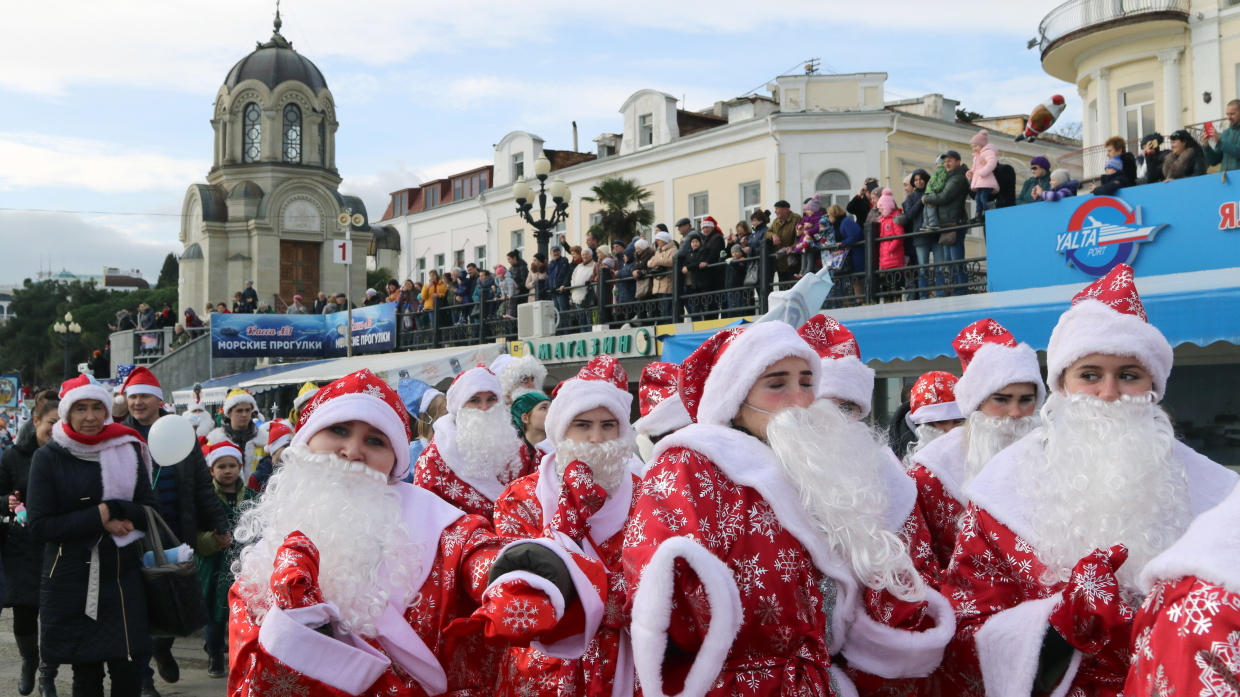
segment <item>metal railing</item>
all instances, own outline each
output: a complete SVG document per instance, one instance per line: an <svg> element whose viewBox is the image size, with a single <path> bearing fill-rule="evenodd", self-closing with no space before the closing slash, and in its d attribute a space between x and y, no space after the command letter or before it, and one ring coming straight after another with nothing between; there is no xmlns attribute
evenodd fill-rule
<svg viewBox="0 0 1240 697"><path fill-rule="evenodd" d="M1187 21L1191 0L1070 0L1051 11L1039 24L1039 36L1040 50L1043 56L1057 41L1077 32L1144 15L1165 14L1182 16Z"/></svg>

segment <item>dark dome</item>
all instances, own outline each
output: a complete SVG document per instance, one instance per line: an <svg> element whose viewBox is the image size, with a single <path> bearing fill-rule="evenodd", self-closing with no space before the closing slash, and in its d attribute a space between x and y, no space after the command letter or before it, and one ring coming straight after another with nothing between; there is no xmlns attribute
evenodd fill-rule
<svg viewBox="0 0 1240 697"><path fill-rule="evenodd" d="M283 82L292 80L304 83L315 93L327 86L323 75L311 61L295 51L291 43L280 34L281 21L277 12L274 32L271 39L266 43L259 44L253 52L241 60L231 69L226 78L225 85L230 91L243 81L249 79L257 79L273 89Z"/></svg>

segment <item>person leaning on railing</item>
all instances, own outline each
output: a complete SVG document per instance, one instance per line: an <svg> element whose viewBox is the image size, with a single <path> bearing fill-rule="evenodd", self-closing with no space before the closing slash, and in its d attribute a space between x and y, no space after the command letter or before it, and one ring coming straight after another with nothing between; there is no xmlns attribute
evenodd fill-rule
<svg viewBox="0 0 1240 697"><path fill-rule="evenodd" d="M1226 115L1229 125L1226 129L1214 136L1205 139L1204 156L1208 166L1222 165L1222 171L1230 171L1240 169L1240 98L1229 102L1226 107Z"/></svg>
<svg viewBox="0 0 1240 697"><path fill-rule="evenodd" d="M437 270L432 269L428 273L428 281L424 284L421 294L421 298L424 311L429 312L439 312L438 322L441 326L446 325L442 304L448 293L448 288ZM424 328L430 328L430 318L426 317Z"/></svg>

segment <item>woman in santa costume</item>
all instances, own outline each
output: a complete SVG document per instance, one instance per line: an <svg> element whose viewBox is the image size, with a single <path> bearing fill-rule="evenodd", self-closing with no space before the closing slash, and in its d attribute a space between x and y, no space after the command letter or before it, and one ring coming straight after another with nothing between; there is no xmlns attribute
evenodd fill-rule
<svg viewBox="0 0 1240 697"><path fill-rule="evenodd" d="M692 420L678 393L679 366L673 363L651 362L644 367L640 378L638 395L641 418L633 424L639 451L644 461L649 461L654 445L665 436L691 424Z"/></svg>
<svg viewBox="0 0 1240 697"><path fill-rule="evenodd" d="M586 605L587 625L597 627L582 655L581 646L566 641L562 646L537 645L524 649L510 649L500 673L499 695L530 696L589 695L603 697L627 697L633 694L634 674L623 606L627 599L621 560L625 530L639 489L639 480L632 472L642 465L633 453L633 433L628 421L632 400L625 371L613 356L603 355L593 359L561 387L547 414L547 437L555 451L544 456L537 472L513 482L496 503L495 526L498 534L528 538L549 537L568 551L598 560L606 570L609 588L605 604Z"/></svg>
<svg viewBox="0 0 1240 697"><path fill-rule="evenodd" d="M950 657L953 671L983 683L986 695L1026 695L1035 692L1092 696L1121 694L1128 669L1133 613L1145 594L1138 581L1149 563L1182 537L1195 517L1219 504L1235 486L1238 475L1177 442L1169 416L1159 406L1173 362L1172 346L1147 319L1129 267L1121 264L1077 295L1054 329L1047 349L1049 395L1042 411L1043 426L994 457L963 490L970 503L963 519L945 584L961 622Z"/></svg>
<svg viewBox="0 0 1240 697"><path fill-rule="evenodd" d="M28 530L33 541L45 546L40 602L40 658L47 663L73 664L73 694L102 695L105 663L115 697L139 695L139 669L133 657L151 653L144 586L141 577L141 553L134 542L143 536L148 523L143 506L157 506L151 486L152 460L138 432L111 421L111 394L87 375L63 383L58 410L60 420L53 428L51 441L33 454L27 494Z"/></svg>
<svg viewBox="0 0 1240 697"><path fill-rule="evenodd" d="M964 488L993 456L1029 433L1041 423L1037 411L1045 400L1045 390L1036 353L1028 344L1020 343L998 322L988 318L973 323L963 329L953 342L964 372L953 389L955 406L967 423L936 439L910 456L909 474L917 484L919 507L928 526L935 555L943 569L950 563L958 532L958 523L968 504Z"/></svg>
<svg viewBox="0 0 1240 697"><path fill-rule="evenodd" d="M911 466L911 456L963 423L954 392L958 378L951 373L944 371L930 371L920 376L911 389L909 402L910 408L904 419L916 438L909 444L903 459L907 466Z"/></svg>
<svg viewBox="0 0 1240 697"><path fill-rule="evenodd" d="M1198 517L1182 538L1148 564L1137 581L1147 596L1134 621L1132 661L1124 691L1126 695L1205 695L1209 697L1240 694L1240 486L1220 505Z"/></svg>
<svg viewBox="0 0 1240 697"><path fill-rule="evenodd" d="M498 651L487 641L528 640L532 630L553 625L565 612L564 594L527 571L528 583L496 587L525 603L513 618L487 603L488 574L505 541L493 535L485 518L465 513L426 490L401 482L408 470L409 423L398 394L366 369L325 386L301 411L299 427L262 499L242 514L235 537L246 546L233 567L237 580L231 592L229 695L299 694L304 695L490 695L495 686ZM520 636L504 634L506 616ZM534 586L551 590L559 606ZM546 622L536 627L530 618L539 613Z"/></svg>
<svg viewBox="0 0 1240 697"><path fill-rule="evenodd" d="M436 421L434 439L415 464L413 483L435 493L462 510L491 519L495 501L510 482L533 471L538 463L526 449L513 426L508 406L502 402L502 388L497 377L484 365L460 372L447 391L447 415Z"/></svg>
<svg viewBox="0 0 1240 697"><path fill-rule="evenodd" d="M834 657L843 654L851 669L887 679L921 677L934 671L955 625L946 599L925 587L900 536L913 502L892 502L889 483L908 479L897 465L888 475L889 457L869 457L876 449L872 431L817 395L822 368L819 354L789 325L773 322L723 330L683 361L680 395L695 423L661 440L644 474L641 493L629 528L624 556L631 601L631 631L636 669L645 695L856 695L855 686ZM871 598L890 605L892 612L922 625L924 631L905 631L871 617Z"/></svg>

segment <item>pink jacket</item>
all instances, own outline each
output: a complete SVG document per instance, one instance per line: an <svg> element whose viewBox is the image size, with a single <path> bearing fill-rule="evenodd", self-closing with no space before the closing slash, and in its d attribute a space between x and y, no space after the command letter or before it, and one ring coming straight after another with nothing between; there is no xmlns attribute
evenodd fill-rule
<svg viewBox="0 0 1240 697"><path fill-rule="evenodd" d="M904 266L904 239L898 239L879 243L879 251L880 269L890 269ZM879 238L905 234L902 226L895 222L895 213L899 211L893 211L892 215L882 217L879 221L880 230Z"/></svg>
<svg viewBox="0 0 1240 697"><path fill-rule="evenodd" d="M989 188L998 191L999 185L994 173L998 163L999 152L995 144L987 143L974 157L970 180L970 186L972 190Z"/></svg>

